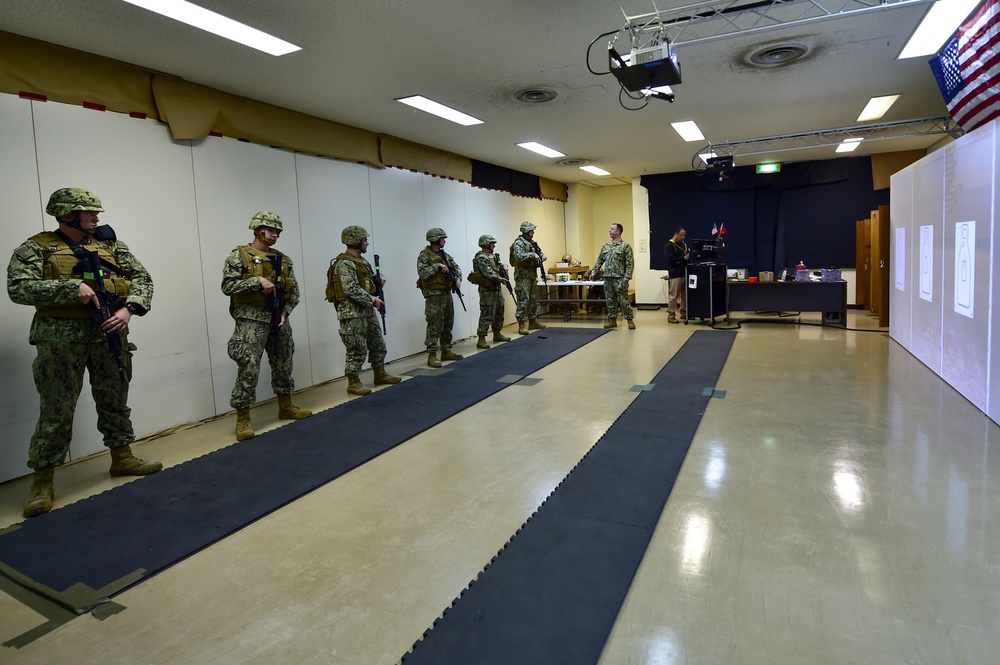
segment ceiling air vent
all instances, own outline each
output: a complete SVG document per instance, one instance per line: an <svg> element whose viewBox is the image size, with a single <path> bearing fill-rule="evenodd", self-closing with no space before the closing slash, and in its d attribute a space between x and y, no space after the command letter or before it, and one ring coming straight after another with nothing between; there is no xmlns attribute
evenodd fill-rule
<svg viewBox="0 0 1000 665"><path fill-rule="evenodd" d="M557 161L559 165L568 166L573 166L577 167L587 165L590 160L582 158L568 158Z"/></svg>
<svg viewBox="0 0 1000 665"><path fill-rule="evenodd" d="M785 44L769 45L752 52L748 57L750 64L760 67L774 67L788 64L804 57L809 51L808 47L802 44L796 43L787 43Z"/></svg>
<svg viewBox="0 0 1000 665"><path fill-rule="evenodd" d="M517 100L525 103L538 104L545 103L551 101L557 97L557 93L553 90L545 88L532 88L523 90L514 93L513 97Z"/></svg>

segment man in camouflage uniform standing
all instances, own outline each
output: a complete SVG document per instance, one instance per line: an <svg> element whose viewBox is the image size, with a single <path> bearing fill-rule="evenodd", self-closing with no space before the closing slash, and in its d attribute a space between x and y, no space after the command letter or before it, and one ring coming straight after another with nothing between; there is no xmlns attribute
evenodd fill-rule
<svg viewBox="0 0 1000 665"><path fill-rule="evenodd" d="M452 332L454 321L454 308L451 277L455 280L456 289L461 287L461 270L453 258L443 251L447 236L443 229L434 227L427 231L426 238L429 244L421 251L417 258L418 285L425 299L425 311L426 329L425 344L428 354L428 366L433 367L441 367L441 361L462 360L462 355L452 352ZM439 344L441 349L440 361L436 356Z"/></svg>
<svg viewBox="0 0 1000 665"><path fill-rule="evenodd" d="M498 255L494 254L496 239L490 235L481 235L477 243L481 249L474 257L472 277L476 276L480 299L480 314L477 333L478 334L477 349L489 349L490 345L485 338L487 333L492 326L494 342L510 342L510 338L503 335L502 330L504 318L504 300L500 285L505 284L510 287L509 281L502 274Z"/></svg>
<svg viewBox="0 0 1000 665"><path fill-rule="evenodd" d="M357 395L366 395L373 392L361 382L358 375L366 356L373 367L375 385L397 384L402 378L389 375L383 366L387 351L376 313L384 303L377 295L376 278L384 285L386 280L381 274L376 276L372 266L361 255L367 252L369 244L367 230L360 226L352 225L343 229L341 237L347 249L331 261L331 266L327 297L336 307L340 328L339 332L346 349L345 372L348 379L347 393Z"/></svg>
<svg viewBox="0 0 1000 665"><path fill-rule="evenodd" d="M22 513L28 518L50 511L54 500L53 480L55 467L63 462L70 446L74 413L83 383L84 370L88 372L98 417L97 425L112 456L111 476L147 475L161 470L161 462L135 459L129 445L135 439L127 400L133 347L127 340L128 326L133 316L142 316L150 309L153 290L152 278L123 242L118 241L109 226L98 227L98 213L105 211L99 199L89 191L67 187L52 193L45 212L55 217L59 225L56 231L39 233L21 244L14 252L8 267L8 293L13 302L36 307L28 341L36 347L33 375L40 402L40 415L30 443L28 466L34 470L32 487ZM103 283L110 317L100 322L100 278ZM93 260L96 252L102 270L99 276L80 262L84 255ZM113 346L118 348L118 361L112 356Z"/></svg>
<svg viewBox="0 0 1000 665"><path fill-rule="evenodd" d="M536 226L528 220L520 225L520 235L510 247L510 262L514 267L514 272L516 299L516 317L519 325L518 334L527 335L530 330L543 329L547 327L537 321L537 272L546 258L533 239Z"/></svg>
<svg viewBox="0 0 1000 665"><path fill-rule="evenodd" d="M634 314L628 298L628 287L634 271L634 259L632 247L621 238L623 226L617 223L610 226L609 233L611 240L602 247L590 275L591 282L595 279L597 272L604 266L603 276L608 318L604 328L616 328L618 311L620 306L629 329L635 329Z"/></svg>
<svg viewBox="0 0 1000 665"><path fill-rule="evenodd" d="M311 411L298 408L290 400L295 385L292 377L294 345L291 326L288 317L299 301L300 295L291 260L273 247L281 233L282 224L278 214L262 210L252 217L249 227L255 233L252 243L235 248L226 259L223 270L222 292L231 298L230 312L235 320L235 330L228 344L228 354L238 365L236 381L232 392L230 405L237 411L236 435L239 442L255 436L251 423L250 408L255 402L262 353L266 351L271 371L271 385L278 399L278 419L301 419L313 415ZM279 294L283 301L276 340L272 334L272 310L270 306ZM280 259L280 270L276 267Z"/></svg>

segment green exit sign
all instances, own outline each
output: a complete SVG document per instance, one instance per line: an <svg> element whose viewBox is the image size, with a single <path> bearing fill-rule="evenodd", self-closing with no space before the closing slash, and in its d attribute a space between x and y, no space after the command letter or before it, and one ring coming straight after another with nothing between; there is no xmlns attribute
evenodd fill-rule
<svg viewBox="0 0 1000 665"><path fill-rule="evenodd" d="M780 172L781 168L781 163L768 163L764 164L756 164L756 174L764 174L775 173Z"/></svg>

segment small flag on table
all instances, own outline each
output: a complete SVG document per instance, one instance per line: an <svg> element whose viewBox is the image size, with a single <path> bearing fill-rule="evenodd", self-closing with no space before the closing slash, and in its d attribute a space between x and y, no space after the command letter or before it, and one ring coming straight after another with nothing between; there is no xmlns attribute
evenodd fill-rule
<svg viewBox="0 0 1000 665"><path fill-rule="evenodd" d="M719 232L717 225L714 223L711 231L711 235L714 236L718 234Z"/></svg>
<svg viewBox="0 0 1000 665"><path fill-rule="evenodd" d="M966 131L970 131L1000 116L1000 0L987 0L971 20L959 28L957 35L950 40L943 51L929 62L952 118Z"/></svg>
<svg viewBox="0 0 1000 665"><path fill-rule="evenodd" d="M722 235L726 234L728 232L727 231L723 222L719 230L719 234Z"/></svg>

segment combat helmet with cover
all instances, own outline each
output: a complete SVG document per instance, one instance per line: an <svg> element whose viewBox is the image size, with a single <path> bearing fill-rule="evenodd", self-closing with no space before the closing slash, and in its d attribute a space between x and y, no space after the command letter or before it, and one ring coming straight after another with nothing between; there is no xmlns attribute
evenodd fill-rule
<svg viewBox="0 0 1000 665"><path fill-rule="evenodd" d="M478 245L480 247L484 247L492 243L497 243L496 239L492 235L486 234L479 236Z"/></svg>
<svg viewBox="0 0 1000 665"><path fill-rule="evenodd" d="M525 234L531 231L536 229L536 225L529 221L523 221L520 226L520 233Z"/></svg>
<svg viewBox="0 0 1000 665"><path fill-rule="evenodd" d="M428 242L434 242L442 238L447 238L446 232L442 229L438 227L435 227L428 230L426 234L426 238Z"/></svg>
<svg viewBox="0 0 1000 665"><path fill-rule="evenodd" d="M260 227L266 227L275 229L279 231L283 230L282 223L280 217L275 213L267 211L260 211L253 216L249 225L250 229L255 230Z"/></svg>
<svg viewBox="0 0 1000 665"><path fill-rule="evenodd" d="M364 227L357 225L351 225L343 229L341 236L342 242L347 246L351 247L359 245L364 239L369 237L369 233Z"/></svg>
<svg viewBox="0 0 1000 665"><path fill-rule="evenodd" d="M57 218L71 214L76 211L104 212L100 199L90 191L78 188L62 188L52 193L46 207L46 213Z"/></svg>

